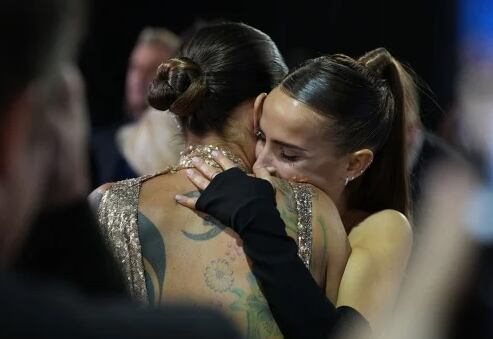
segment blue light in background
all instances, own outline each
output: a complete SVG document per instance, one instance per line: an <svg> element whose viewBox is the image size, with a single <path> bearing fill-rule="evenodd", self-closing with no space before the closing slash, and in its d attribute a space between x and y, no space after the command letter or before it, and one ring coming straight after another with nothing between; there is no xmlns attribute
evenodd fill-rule
<svg viewBox="0 0 493 339"><path fill-rule="evenodd" d="M464 47L474 49L473 53L491 57L493 56L493 0L460 0L459 9L459 35Z"/></svg>

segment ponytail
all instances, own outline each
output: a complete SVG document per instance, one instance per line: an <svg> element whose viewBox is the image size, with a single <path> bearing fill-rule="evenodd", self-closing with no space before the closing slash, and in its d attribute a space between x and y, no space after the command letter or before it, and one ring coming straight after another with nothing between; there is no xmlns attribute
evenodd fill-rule
<svg viewBox="0 0 493 339"><path fill-rule="evenodd" d="M417 102L412 79L399 62L393 58L387 50L380 48L366 54L357 60L342 54L324 56L309 60L290 73L281 83L281 89L291 97L303 103L325 118L328 141L332 142L339 156L348 154L364 149L371 149L374 155L374 161L361 176L350 182L346 189L348 209L358 209L373 213L386 209L394 209L409 217L410 209L408 169L406 165L405 122L406 110Z"/></svg>
<svg viewBox="0 0 493 339"><path fill-rule="evenodd" d="M375 212L385 209L394 209L409 217L410 213L409 182L409 175L407 166L406 137L405 133L406 123L405 109L410 106L407 100L416 100L412 95L416 91L410 86L414 86L412 79L399 62L384 48L378 48L362 56L358 61L386 82L388 90L383 100L388 103L391 120L391 125L387 139L376 152L372 164L358 182L354 183L356 187L351 187L349 198L349 207L363 209L369 212Z"/></svg>

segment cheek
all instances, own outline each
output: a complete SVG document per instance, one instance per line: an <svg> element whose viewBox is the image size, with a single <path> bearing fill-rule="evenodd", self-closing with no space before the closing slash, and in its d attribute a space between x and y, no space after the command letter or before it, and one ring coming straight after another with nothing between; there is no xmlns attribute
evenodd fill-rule
<svg viewBox="0 0 493 339"><path fill-rule="evenodd" d="M291 180L295 177L299 178L303 176L303 171L299 171L301 170L295 166L291 166L290 164L278 161L276 161L273 166L274 167L276 168L276 175L282 179Z"/></svg>
<svg viewBox="0 0 493 339"><path fill-rule="evenodd" d="M307 182L317 187L326 193L333 199L337 200L339 197L339 192L343 184L344 171L341 171L345 168L340 163L327 160L329 159L323 159L326 161L314 161L309 168L300 169L303 173L302 177L306 177Z"/></svg>

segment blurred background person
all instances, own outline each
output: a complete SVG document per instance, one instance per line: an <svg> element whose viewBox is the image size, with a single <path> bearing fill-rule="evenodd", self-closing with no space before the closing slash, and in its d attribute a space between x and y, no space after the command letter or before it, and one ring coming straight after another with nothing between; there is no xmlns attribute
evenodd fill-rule
<svg viewBox="0 0 493 339"><path fill-rule="evenodd" d="M493 190L493 92L493 2L486 0L463 0L458 2L460 10L455 18L458 24L457 53L461 61L455 88L454 121L453 138L465 157L441 159L432 166L423 186L423 204L427 208L422 213L420 229L417 239L416 254L413 259L399 305L394 315L388 321L384 338L402 339L419 338L440 339L493 338L493 224L492 220Z"/></svg>
<svg viewBox="0 0 493 339"><path fill-rule="evenodd" d="M470 241L470 251L464 255L466 264L455 269L461 273L460 285L454 296L454 302L443 330L443 337L452 339L473 338L484 339L493 337L493 224L492 220L493 194L493 28L493 2L488 0L460 0L459 5L460 10L456 19L459 27L458 52L461 62L456 85L456 100L455 111L460 134L455 137L468 156L476 178L469 195L463 192L460 193L467 196L466 205L467 210L459 221L465 234L463 242ZM457 188L460 179L450 182L450 186ZM455 208L456 204L448 204L448 209Z"/></svg>
<svg viewBox="0 0 493 339"><path fill-rule="evenodd" d="M129 118L133 120L137 120L141 118L149 106L147 100L148 88L156 73L157 68L162 62L167 60L173 56L180 45L180 39L177 35L165 28L159 27L146 27L141 32L134 48L130 55L125 87L125 109Z"/></svg>
<svg viewBox="0 0 493 339"><path fill-rule="evenodd" d="M469 142L469 149L474 148L474 161L465 161L461 158L443 159L434 163L423 186L426 190L423 203L428 207L422 214L418 244L400 301L393 316L388 319L384 338L403 339L420 338L439 339L492 338L493 333L493 232L491 208L493 204L493 144L490 131L493 126L492 86L493 82L493 58L488 62L472 62L477 67L470 68L470 60L466 62L464 71L459 79L458 111L463 113L459 126ZM347 337L358 338L357 334L351 333Z"/></svg>
<svg viewBox="0 0 493 339"><path fill-rule="evenodd" d="M180 44L179 36L164 28L145 27L141 32L134 48L130 55L125 84L125 117L128 122L124 124L119 123L114 126L94 130L92 138L91 153L93 186L108 182L121 180L157 172L175 163L184 144L180 135L177 122L171 114L160 112L151 108L147 101L148 88L156 72L158 66L170 58L176 51Z"/></svg>
<svg viewBox="0 0 493 339"><path fill-rule="evenodd" d="M421 119L420 98L425 95L433 95L430 90L418 76L414 73L411 80L405 88L409 91L406 110L406 131L407 165L410 172L410 188L413 213L415 224L418 228L420 224L420 216L427 207L422 201L427 198L423 196L427 191L423 189L427 178L436 164L446 161L452 161L461 159L460 152L438 135L425 127Z"/></svg>
<svg viewBox="0 0 493 339"><path fill-rule="evenodd" d="M294 3L284 3L281 7L277 2L253 1L238 4L223 0L214 0L206 2L194 2L192 12L189 3L183 2L168 3L156 0L144 0L132 2L125 7L115 0L102 1L89 0L95 10L80 61L83 73L88 82L88 100L93 127L109 127L120 119L121 105L126 95L124 86L129 55L134 47L132 37L137 38L142 28L147 26L156 27L165 26L185 37L191 26L200 20L209 21L219 18L246 23L261 29L271 36L287 59L288 66L293 67L303 60L324 54L343 53L353 57L361 55L377 46L384 46L403 63L412 65L415 70L432 89L443 112L426 95L418 102L422 123L426 130L440 136L442 120L447 116L453 101L457 59L455 53L457 34L455 15L457 11L457 1L437 0L432 2L421 0L405 3L407 16L402 16L402 7L399 2L384 0L373 2L330 0L310 0L308 6L300 6ZM136 166L145 160L130 161L133 174L140 171ZM105 179L94 178L93 186L112 178L109 174ZM420 17L420 25L416 28L415 17ZM124 154L141 153L126 151L127 147L118 147L125 150ZM120 22L117 27L109 22ZM319 12L313 8L325 8ZM127 160L134 158L125 154ZM119 11L114 11L115 6L119 6ZM286 25L293 22L302 24Z"/></svg>
<svg viewBox="0 0 493 339"><path fill-rule="evenodd" d="M99 294L97 300L89 290L83 288L84 282L63 277L68 268L44 262L39 263L47 269L31 275L29 270L41 268L17 264L26 252L42 254L52 252L57 255L43 257L65 265L82 268L88 276L100 271L101 261L106 262L105 253L101 249L101 234L90 224L94 217L84 209L88 187L86 147L87 135L87 117L84 107L83 84L74 62L84 17L83 1L71 0L1 0L0 5L1 38L9 48L0 54L0 61L6 68L0 80L0 147L2 151L0 155L0 305L1 336L7 338L31 338L35 337L64 338L161 338L166 336L198 338L237 337L236 332L223 318L211 311L183 306L171 306L157 310L143 310L121 295L117 297L109 291ZM99 255L74 257L70 247L89 249ZM31 237L32 233L40 230L48 235L44 238ZM51 240L50 236L58 241L37 243L35 239ZM88 224L80 224L80 217ZM29 225L38 218L34 227Z"/></svg>

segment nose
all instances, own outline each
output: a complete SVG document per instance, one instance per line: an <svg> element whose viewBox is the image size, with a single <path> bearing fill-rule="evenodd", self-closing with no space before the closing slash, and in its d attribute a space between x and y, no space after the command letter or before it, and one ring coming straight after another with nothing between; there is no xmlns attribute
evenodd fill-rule
<svg viewBox="0 0 493 339"><path fill-rule="evenodd" d="M269 153L268 151L268 147L264 145L257 145L257 158L255 162L254 167L272 167L272 158Z"/></svg>

